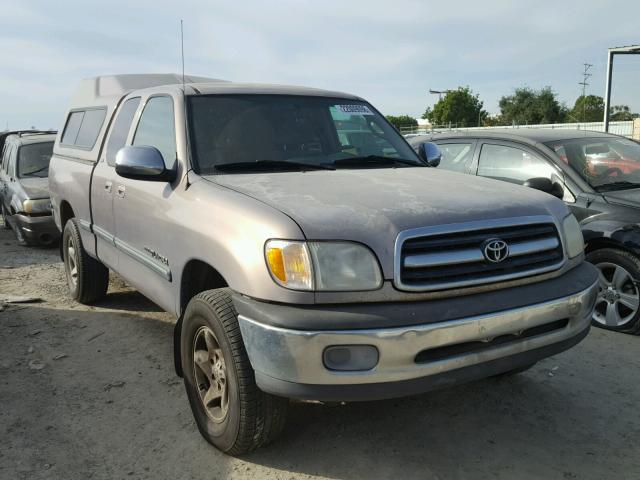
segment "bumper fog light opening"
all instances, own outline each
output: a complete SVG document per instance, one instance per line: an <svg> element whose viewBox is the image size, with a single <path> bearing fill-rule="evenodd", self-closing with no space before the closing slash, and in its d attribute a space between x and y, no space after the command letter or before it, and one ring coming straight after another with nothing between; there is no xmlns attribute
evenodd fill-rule
<svg viewBox="0 0 640 480"><path fill-rule="evenodd" d="M337 345L328 347L324 350L323 357L323 363L327 369L335 371L364 371L373 369L378 364L379 356L378 350L375 346L369 345Z"/></svg>

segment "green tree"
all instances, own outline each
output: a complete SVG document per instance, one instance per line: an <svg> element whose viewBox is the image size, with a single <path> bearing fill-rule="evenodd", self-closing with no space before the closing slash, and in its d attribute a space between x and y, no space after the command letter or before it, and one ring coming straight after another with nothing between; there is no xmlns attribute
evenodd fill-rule
<svg viewBox="0 0 640 480"><path fill-rule="evenodd" d="M604 100L602 96L589 95L585 96L579 96L576 100L573 108L569 112L566 118L567 122L598 122L602 121L604 113Z"/></svg>
<svg viewBox="0 0 640 480"><path fill-rule="evenodd" d="M610 108L610 121L627 121L632 120L639 117L639 114L631 112L629 106L625 105L615 105Z"/></svg>
<svg viewBox="0 0 640 480"><path fill-rule="evenodd" d="M399 130L403 127L417 127L418 123L416 119L408 115L404 115L398 116L387 115L386 117L389 122L393 125Z"/></svg>
<svg viewBox="0 0 640 480"><path fill-rule="evenodd" d="M483 103L479 98L478 94L473 94L472 90L468 87L459 87L458 89L450 91L431 108L427 108L422 118L427 119L434 125L454 124L459 127L466 127L479 126L487 117L487 112L483 110Z"/></svg>
<svg viewBox="0 0 640 480"><path fill-rule="evenodd" d="M503 124L530 124L557 123L562 121L567 114L567 108L557 100L555 92L549 87L545 87L540 90L534 90L527 87L515 89L514 94L502 97L499 102Z"/></svg>

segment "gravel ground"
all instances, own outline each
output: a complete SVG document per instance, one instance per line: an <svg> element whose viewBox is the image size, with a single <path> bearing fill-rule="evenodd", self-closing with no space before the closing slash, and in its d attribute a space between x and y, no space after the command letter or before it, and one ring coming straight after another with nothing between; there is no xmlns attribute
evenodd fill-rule
<svg viewBox="0 0 640 480"><path fill-rule="evenodd" d="M126 479L323 478L342 479L411 478L434 479L566 479L640 479L640 368L640 338L593 329L587 339L570 351L544 361L526 373L506 380L491 379L407 399L336 406L294 402L285 435L271 446L237 460L217 452L198 435L180 379L175 376L172 363L172 317L113 277L107 299L92 308L69 301L57 250L19 247L10 232L0 229L0 299L15 295L40 297L39 303L9 304L0 313L0 479Z"/></svg>

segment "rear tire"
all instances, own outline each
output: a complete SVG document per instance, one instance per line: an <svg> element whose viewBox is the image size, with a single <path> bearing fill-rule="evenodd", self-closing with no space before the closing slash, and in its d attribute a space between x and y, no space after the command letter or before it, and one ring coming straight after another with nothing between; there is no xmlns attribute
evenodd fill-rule
<svg viewBox="0 0 640 480"><path fill-rule="evenodd" d="M83 246L76 220L71 218L64 226L62 241L62 251L67 281L72 298L80 303L89 304L104 297L108 289L109 271L102 263L88 255Z"/></svg>
<svg viewBox="0 0 640 480"><path fill-rule="evenodd" d="M637 335L640 335L640 258L626 251L613 248L605 248L591 251L585 258L600 270L599 281L599 292L592 320L593 325L604 329Z"/></svg>
<svg viewBox="0 0 640 480"><path fill-rule="evenodd" d="M198 429L205 439L220 450L231 455L240 455L265 445L277 437L285 426L289 401L263 392L255 384L255 375L244 346L229 288L204 291L194 297L188 304L183 320L181 336L181 361L186 391Z"/></svg>

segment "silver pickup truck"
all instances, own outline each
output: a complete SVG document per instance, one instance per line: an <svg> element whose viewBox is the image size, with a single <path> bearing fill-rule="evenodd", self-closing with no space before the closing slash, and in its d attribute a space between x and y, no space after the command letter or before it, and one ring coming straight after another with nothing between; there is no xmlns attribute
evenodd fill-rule
<svg viewBox="0 0 640 480"><path fill-rule="evenodd" d="M417 154L374 107L358 96L308 88L243 84L174 75L120 75L83 80L74 96L55 144L50 169L50 189L55 220L63 235L61 249L71 295L80 302L95 302L107 293L109 271L116 272L143 294L177 317L174 340L176 370L182 376L196 423L203 436L221 450L236 455L266 444L283 428L289 400L356 401L405 396L484 377L522 371L539 360L571 347L587 335L598 286L596 268L584 262L582 235L578 223L559 199L531 189L427 167L437 161L437 148L427 144Z"/></svg>

